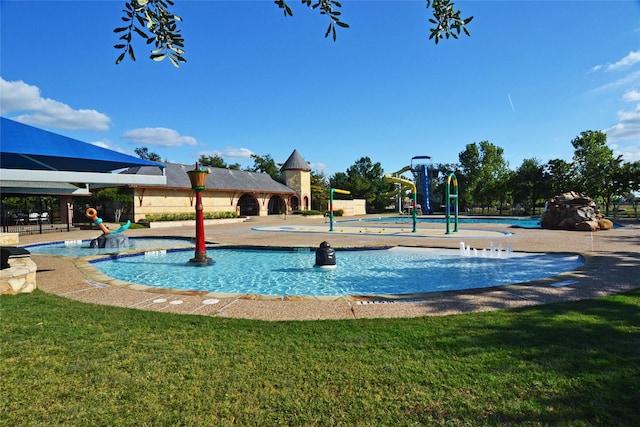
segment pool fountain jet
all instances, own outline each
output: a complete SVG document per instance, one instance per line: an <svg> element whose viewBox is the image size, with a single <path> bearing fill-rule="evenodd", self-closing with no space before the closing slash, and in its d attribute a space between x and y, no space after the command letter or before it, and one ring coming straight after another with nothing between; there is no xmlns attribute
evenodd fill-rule
<svg viewBox="0 0 640 427"><path fill-rule="evenodd" d="M195 162L195 170L187 171L191 184L193 190L196 194L196 245L194 258L190 259L189 265L200 266L204 266L213 264L213 260L207 256L204 235L204 221L202 197L201 193L205 188L206 179L209 172L207 168L201 168L198 162Z"/></svg>
<svg viewBox="0 0 640 427"><path fill-rule="evenodd" d="M459 244L459 250L460 256L464 257L501 258L506 259L510 257L513 251L511 246L507 244L505 249L503 252L503 247L501 243L496 247L493 242L490 242L489 250L484 249L480 252L475 248L471 248L470 246L465 244L462 240Z"/></svg>

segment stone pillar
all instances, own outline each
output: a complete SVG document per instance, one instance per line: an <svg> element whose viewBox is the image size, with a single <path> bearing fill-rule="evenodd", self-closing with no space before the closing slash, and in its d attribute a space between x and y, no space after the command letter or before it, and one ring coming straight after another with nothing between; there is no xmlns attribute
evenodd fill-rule
<svg viewBox="0 0 640 427"><path fill-rule="evenodd" d="M9 268L0 269L0 295L14 295L20 293L28 293L36 289L36 275L37 265L28 257L22 257L18 258L9 258Z"/></svg>

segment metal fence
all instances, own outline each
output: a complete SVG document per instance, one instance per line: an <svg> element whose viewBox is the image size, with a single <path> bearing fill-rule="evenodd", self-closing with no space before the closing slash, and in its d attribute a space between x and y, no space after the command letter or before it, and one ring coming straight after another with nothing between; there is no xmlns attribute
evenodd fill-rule
<svg viewBox="0 0 640 427"><path fill-rule="evenodd" d="M52 232L57 232L70 231L77 228L71 224L57 224L47 223L40 221L34 222L28 222L8 224L10 223L2 224L2 232L7 233L32 234L40 234Z"/></svg>

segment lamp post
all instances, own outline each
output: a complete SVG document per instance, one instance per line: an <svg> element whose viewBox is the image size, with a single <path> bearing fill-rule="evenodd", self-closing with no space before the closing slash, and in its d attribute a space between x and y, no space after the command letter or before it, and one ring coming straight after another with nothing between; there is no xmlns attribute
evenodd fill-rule
<svg viewBox="0 0 640 427"><path fill-rule="evenodd" d="M190 263L200 266L206 265L212 263L212 259L207 257L204 234L204 221L202 197L201 192L205 189L206 179L209 172L206 168L201 168L197 161L195 164L195 169L187 172L193 190L196 194L196 245L194 258L190 259Z"/></svg>

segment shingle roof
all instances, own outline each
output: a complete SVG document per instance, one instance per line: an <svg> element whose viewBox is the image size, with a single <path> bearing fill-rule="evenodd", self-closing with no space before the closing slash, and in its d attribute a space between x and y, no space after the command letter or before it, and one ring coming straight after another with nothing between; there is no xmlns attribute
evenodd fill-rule
<svg viewBox="0 0 640 427"><path fill-rule="evenodd" d="M236 191L253 192L261 192L295 194L294 190L279 182L274 180L270 175L263 173L235 170L220 168L206 167L210 172L207 177L206 186L206 190ZM170 163L165 163L165 171L167 182L166 187L173 188L192 188L186 171L195 169L193 165L186 165ZM157 168L147 167L134 167L121 172L124 174L159 174L161 173Z"/></svg>
<svg viewBox="0 0 640 427"><path fill-rule="evenodd" d="M309 165L298 152L294 148L294 150L290 156L285 162L282 166L280 170L282 171L287 170L296 170L311 171Z"/></svg>

